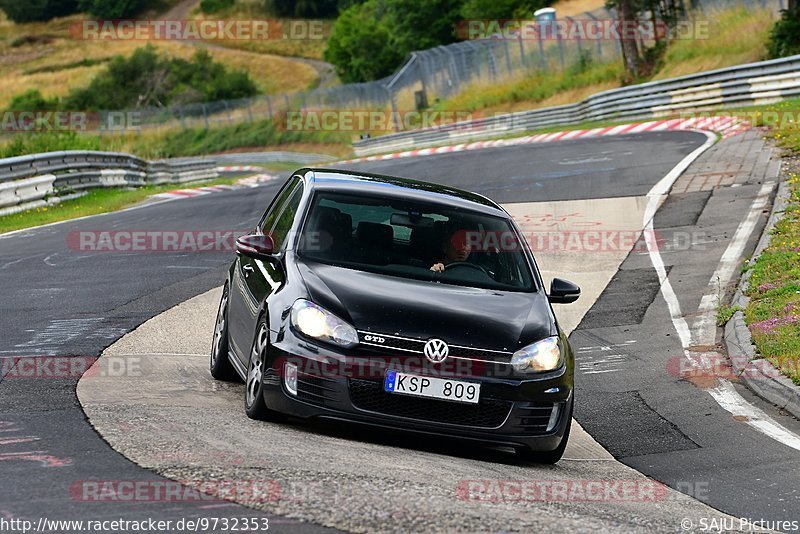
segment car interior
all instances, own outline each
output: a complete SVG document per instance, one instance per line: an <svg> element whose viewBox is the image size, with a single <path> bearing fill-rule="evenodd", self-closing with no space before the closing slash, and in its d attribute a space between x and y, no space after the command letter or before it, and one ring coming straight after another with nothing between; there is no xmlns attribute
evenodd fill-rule
<svg viewBox="0 0 800 534"><path fill-rule="evenodd" d="M441 273L431 273L430 268L435 264L444 260L447 240L459 232L489 232L510 231L505 221L477 214L429 206L418 206L398 201L374 200L329 194L315 199L303 232L301 254L316 260L368 270L403 276L434 278L447 282L481 286L505 286L511 288L526 288L530 286L531 277L520 252L501 253L496 246L479 247L479 250L471 250L466 260Z"/></svg>

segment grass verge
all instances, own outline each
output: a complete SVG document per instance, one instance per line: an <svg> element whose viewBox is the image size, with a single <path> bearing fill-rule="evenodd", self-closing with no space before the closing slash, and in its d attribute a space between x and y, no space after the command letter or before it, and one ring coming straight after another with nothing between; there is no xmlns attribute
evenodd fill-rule
<svg viewBox="0 0 800 534"><path fill-rule="evenodd" d="M128 189L92 189L84 196L49 206L8 215L0 216L0 234L12 231L86 216L115 211L131 206L154 194L179 189L193 188L211 185L232 184L239 178L222 178L217 180L187 184L170 184L154 185Z"/></svg>
<svg viewBox="0 0 800 534"><path fill-rule="evenodd" d="M757 124L771 126L770 133L777 143L793 155L785 159L783 171L786 175L791 195L783 217L772 230L770 244L749 268L752 272L747 293L750 301L745 311L745 318L759 353L796 384L800 385L800 127L796 118L800 115L800 98L767 107L753 113Z"/></svg>
<svg viewBox="0 0 800 534"><path fill-rule="evenodd" d="M147 130L141 133L116 135L79 134L75 132L50 132L9 135L4 143L0 141L0 158L63 150L85 150L118 151L132 153L147 159L154 159L212 154L225 152L275 150L322 153L340 157L345 157L352 153L351 137L348 133L294 130L277 127L270 119L220 126L212 128L190 128L183 130Z"/></svg>

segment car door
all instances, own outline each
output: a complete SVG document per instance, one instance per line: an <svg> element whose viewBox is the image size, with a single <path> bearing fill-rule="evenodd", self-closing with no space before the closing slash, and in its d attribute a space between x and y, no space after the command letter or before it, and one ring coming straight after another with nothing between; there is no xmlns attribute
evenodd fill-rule
<svg viewBox="0 0 800 534"><path fill-rule="evenodd" d="M257 320L261 306L268 294L276 290L283 282L284 272L277 263L255 259L244 255L238 255L236 261L231 284L229 316L230 339L235 352L244 366L248 363ZM255 230L272 236L275 243L276 258L280 256L285 248L288 231L295 216L303 193L302 183L299 177L293 177L278 194ZM284 235L283 230L287 219L290 221Z"/></svg>

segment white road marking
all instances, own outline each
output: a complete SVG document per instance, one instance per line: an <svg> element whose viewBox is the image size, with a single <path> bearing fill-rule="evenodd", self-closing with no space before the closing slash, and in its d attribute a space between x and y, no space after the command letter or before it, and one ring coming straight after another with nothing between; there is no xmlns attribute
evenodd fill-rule
<svg viewBox="0 0 800 534"><path fill-rule="evenodd" d="M695 343L699 345L706 344L714 344L716 335L716 311L719 295L730 282L747 243L758 221L759 216L762 210L767 208L770 195L775 186L775 182L765 182L762 186L747 215L740 223L731 241L723 254L716 270L709 281L708 292L703 296L699 309L701 314L695 321L693 328L697 337Z"/></svg>
<svg viewBox="0 0 800 534"><path fill-rule="evenodd" d="M794 449L800 450L800 437L794 434L773 420L763 411L747 402L735 389L729 381L721 380L719 386L708 391L718 404L733 415L746 418L748 424L761 432Z"/></svg>
<svg viewBox="0 0 800 534"><path fill-rule="evenodd" d="M692 341L691 331L681 311L679 302L666 273L664 264L653 231L653 219L662 199L676 180L692 162L714 143L716 135L702 131L708 138L704 144L686 157L648 192L648 205L644 214L645 240L651 261L659 277L661 292L667 304L673 325L678 334L684 351L684 355L691 364L712 371L712 364L704 355L688 351ZM776 441L800 451L800 438L741 397L729 381L719 378L719 386L707 391L720 406L734 416L742 417L749 426ZM757 219L758 214L763 208L763 199L760 193L753 203L745 221L751 218ZM726 273L728 269L727 265L718 267L718 272ZM747 241L748 236L739 236L740 240ZM750 228L749 233L754 229L754 223Z"/></svg>

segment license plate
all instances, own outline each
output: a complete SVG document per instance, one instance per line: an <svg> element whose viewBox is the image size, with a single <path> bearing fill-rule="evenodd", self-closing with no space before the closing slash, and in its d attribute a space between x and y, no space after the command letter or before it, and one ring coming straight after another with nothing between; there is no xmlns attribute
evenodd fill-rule
<svg viewBox="0 0 800 534"><path fill-rule="evenodd" d="M440 399L458 402L475 404L479 403L480 384L469 382L408 374L395 371L388 371L384 384L385 391L391 393Z"/></svg>

